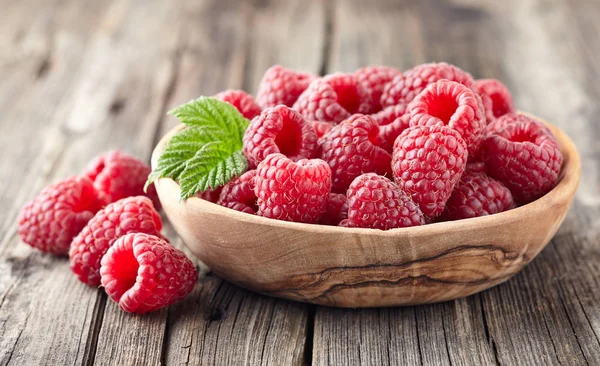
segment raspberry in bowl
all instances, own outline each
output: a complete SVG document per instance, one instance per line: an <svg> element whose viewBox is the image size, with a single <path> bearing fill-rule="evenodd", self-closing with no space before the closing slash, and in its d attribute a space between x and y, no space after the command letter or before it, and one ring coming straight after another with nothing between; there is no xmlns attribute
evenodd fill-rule
<svg viewBox="0 0 600 366"><path fill-rule="evenodd" d="M351 308L418 304L440 302L470 295L505 281L521 270L546 246L564 219L574 197L581 173L580 159L576 147L563 131L547 123L558 142L564 158L557 185L549 192L535 201L508 211L487 216L384 231L372 229L319 225L275 220L229 209L194 196L180 203L180 186L170 178L158 179L155 184L161 203L171 222L188 247L218 275L240 286L268 295L316 304ZM166 143L181 126L165 135L154 150L152 162L154 168Z"/></svg>

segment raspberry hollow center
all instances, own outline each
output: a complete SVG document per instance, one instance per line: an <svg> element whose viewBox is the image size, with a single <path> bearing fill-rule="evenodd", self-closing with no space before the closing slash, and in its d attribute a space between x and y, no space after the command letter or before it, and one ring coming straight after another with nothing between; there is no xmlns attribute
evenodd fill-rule
<svg viewBox="0 0 600 366"><path fill-rule="evenodd" d="M360 98L355 88L345 87L338 87L334 89L337 95L337 102L347 111L351 114L354 114L358 112L360 104Z"/></svg>
<svg viewBox="0 0 600 366"><path fill-rule="evenodd" d="M442 94L432 97L428 104L428 111L431 116L438 118L443 121L446 126L449 123L452 116L456 111L458 107L458 104L455 98L450 95Z"/></svg>
<svg viewBox="0 0 600 366"><path fill-rule="evenodd" d="M280 153L291 157L296 156L300 153L302 132L301 128L298 124L294 123L287 118L283 118L283 127L280 132L276 135L275 140L275 144L278 146Z"/></svg>
<svg viewBox="0 0 600 366"><path fill-rule="evenodd" d="M113 259L114 266L111 268L112 276L117 281L119 290L124 293L133 287L136 282L139 264L134 255L133 250L123 250L115 253Z"/></svg>

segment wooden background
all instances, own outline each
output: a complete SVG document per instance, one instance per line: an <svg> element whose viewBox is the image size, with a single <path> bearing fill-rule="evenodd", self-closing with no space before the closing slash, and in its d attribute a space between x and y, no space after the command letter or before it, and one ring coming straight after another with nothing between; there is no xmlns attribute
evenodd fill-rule
<svg viewBox="0 0 600 366"><path fill-rule="evenodd" d="M183 364L446 365L600 365L600 41L600 0L577 0L329 1L131 0L0 0L0 293L0 365L33 365L100 364L123 365ZM188 300L147 316L131 316L120 311L102 292L80 284L70 272L67 259L44 255L21 243L16 231L16 220L22 205L48 183L81 171L92 156L115 147L147 159L157 139L177 121L164 115L168 109L203 94L210 95L227 88L241 88L254 92L264 70L274 63L318 73L353 70L365 64L386 64L405 69L424 61L451 61L479 77L498 77L512 89L518 107L559 125L575 140L583 159L583 176L573 209L551 244L525 270L507 283L465 299L428 306L361 310L346 310L311 306L256 295L229 284L210 274L200 280ZM174 240L177 235L167 226L167 235Z"/></svg>

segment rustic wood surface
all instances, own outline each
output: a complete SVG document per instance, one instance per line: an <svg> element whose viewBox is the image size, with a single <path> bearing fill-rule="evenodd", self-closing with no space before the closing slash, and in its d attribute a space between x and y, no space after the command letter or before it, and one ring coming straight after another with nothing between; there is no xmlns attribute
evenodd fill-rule
<svg viewBox="0 0 600 366"><path fill-rule="evenodd" d="M600 37L600 2L588 0L496 0L407 1L314 0L310 1L156 0L0 0L0 265L0 365L127 364L137 365L166 364L467 365L596 365L600 364L600 126ZM511 87L518 107L555 123L572 137L582 154L583 176L573 209L552 242L529 266L508 282L468 298L428 306L357 310L316 307L252 294L209 274L202 277L187 300L146 317L123 314L100 290L91 289L78 282L69 270L67 260L38 253L21 243L16 233L16 219L23 204L45 185L81 170L93 155L115 147L147 159L157 139L177 122L164 111L201 94L209 95L223 89L242 87L253 92L263 71L274 62L314 72L349 71L366 64L387 64L403 68L430 60L444 60L468 69L477 77L498 77ZM166 235L175 240L173 229L166 227Z"/></svg>

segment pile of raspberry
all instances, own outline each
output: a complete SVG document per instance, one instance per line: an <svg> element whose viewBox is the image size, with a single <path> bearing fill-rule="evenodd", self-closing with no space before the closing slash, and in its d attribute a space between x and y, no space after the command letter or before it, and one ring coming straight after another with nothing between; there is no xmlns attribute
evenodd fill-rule
<svg viewBox="0 0 600 366"><path fill-rule="evenodd" d="M160 234L162 223L159 213L160 204L153 185L144 194L144 185L151 170L149 166L136 158L118 150L101 155L92 162L82 175L70 177L44 188L38 196L26 204L19 219L19 234L24 242L39 250L57 255L69 255L71 269L81 282L94 287L102 286L110 297L125 311L139 314L157 310L184 298L193 288L197 278L197 269L182 251L174 247Z"/></svg>
<svg viewBox="0 0 600 366"><path fill-rule="evenodd" d="M316 224L369 228L385 230L495 214L538 199L557 185L563 159L558 143L549 129L541 122L516 111L511 94L505 85L494 79L475 80L469 73L447 63L428 63L405 71L383 66L364 67L352 73L337 73L321 77L276 66L267 70L258 88L256 99L243 91L231 90L220 93L215 97L230 103L251 121L243 139L243 152L249 163L249 170L219 189L198 193L199 197L232 209L273 219Z"/></svg>

